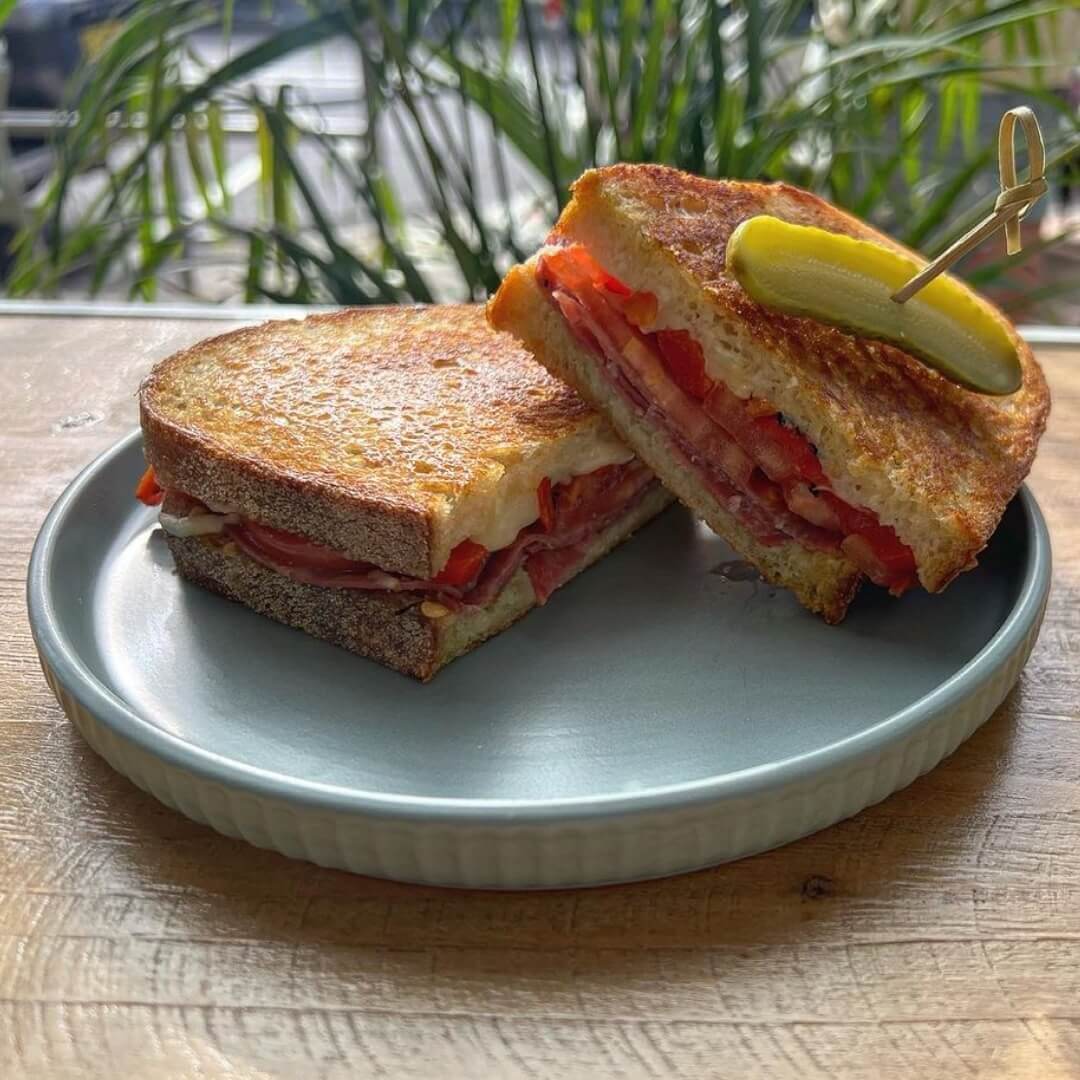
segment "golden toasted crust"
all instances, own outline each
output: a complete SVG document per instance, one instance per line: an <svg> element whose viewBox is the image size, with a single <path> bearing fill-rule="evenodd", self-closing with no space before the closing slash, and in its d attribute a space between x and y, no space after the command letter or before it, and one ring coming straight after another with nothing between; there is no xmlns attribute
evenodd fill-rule
<svg viewBox="0 0 1080 1080"><path fill-rule="evenodd" d="M147 456L164 486L175 487L215 506L227 506L265 524L296 532L392 572L428 578L441 568L450 550L454 511L461 501L494 488L507 467L573 434L603 429L603 423L565 385L551 377L515 342L490 330L478 305L357 309L275 322L223 334L178 353L157 366L141 387L140 404Z"/></svg>
<svg viewBox="0 0 1080 1080"><path fill-rule="evenodd" d="M763 545L685 468L665 432L640 418L621 397L612 393L588 350L579 344L539 288L532 266L513 267L487 309L493 325L514 332L547 368L574 387L585 399L605 411L613 427L683 503L754 565L770 583L792 590L803 605L833 623L841 621L859 586L860 574L852 564L839 555L809 550L794 542L771 546Z"/></svg>
<svg viewBox="0 0 1080 1080"><path fill-rule="evenodd" d="M655 291L661 299L659 325L690 325L709 356L747 390L768 397L816 444L824 467L842 497L873 509L915 552L923 585L935 591L973 563L1030 467L1049 411L1049 394L1042 372L1028 347L1001 315L1017 346L1025 378L1020 391L999 399L964 390L894 346L860 339L812 320L769 311L753 301L724 269L727 240L739 222L761 213L905 249L869 226L808 193L788 185L706 180L663 167L621 165L588 172L574 185L574 197L555 229L554 238L583 242L604 267L635 288ZM679 318L665 323L665 312L676 312Z"/></svg>
<svg viewBox="0 0 1080 1080"><path fill-rule="evenodd" d="M166 540L181 574L185 579L242 604L261 614L372 659L402 673L426 681L433 677L443 666L498 633L526 614L536 603L530 579L521 568L488 607L466 608L434 620L423 615L420 594L327 588L297 582L241 554L234 545L203 537L178 538L169 535ZM671 497L656 483L630 512L593 539L581 569L587 568L667 506Z"/></svg>

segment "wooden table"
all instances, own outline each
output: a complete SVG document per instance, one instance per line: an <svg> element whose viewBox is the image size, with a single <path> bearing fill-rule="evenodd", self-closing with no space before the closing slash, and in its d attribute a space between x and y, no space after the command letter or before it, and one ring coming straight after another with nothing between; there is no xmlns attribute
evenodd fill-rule
<svg viewBox="0 0 1080 1080"><path fill-rule="evenodd" d="M781 1077L1080 1076L1080 349L1040 348L1055 395L1055 412L1031 481L1050 522L1056 563L1054 588L1042 637L1018 687L992 720L935 772L852 820L782 850L695 875L640 885L548 894L477 894L391 884L315 868L226 839L164 808L114 773L83 745L41 679L25 616L24 575L32 541L48 508L77 470L136 423L134 388L153 360L228 323L139 318L0 317L0 997L0 1076L381 1076L431 1078Z"/></svg>

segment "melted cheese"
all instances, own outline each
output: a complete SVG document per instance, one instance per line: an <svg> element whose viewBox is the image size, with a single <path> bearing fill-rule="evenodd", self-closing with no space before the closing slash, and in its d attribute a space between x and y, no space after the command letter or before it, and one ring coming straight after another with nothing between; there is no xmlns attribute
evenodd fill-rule
<svg viewBox="0 0 1080 1080"><path fill-rule="evenodd" d="M469 539L494 552L511 544L521 530L539 518L537 490L544 477L549 478L553 486L607 466L624 463L632 459L634 453L608 432L584 431L541 448L523 461L519 448L507 447L505 453L492 452L489 463L494 479L480 491L465 494L457 500L448 525L446 555L461 541ZM212 507L209 512L195 512L182 516L160 512L159 523L166 532L182 538L220 533L226 525L240 523L241 516L229 507Z"/></svg>
<svg viewBox="0 0 1080 1080"><path fill-rule="evenodd" d="M159 515L159 524L164 531L179 538L185 538L219 533L229 524L237 524L240 520L239 516L233 513L195 512L182 516L178 516L162 511Z"/></svg>
<svg viewBox="0 0 1080 1080"><path fill-rule="evenodd" d="M610 465L626 463L634 454L608 432L584 431L544 447L522 461L519 450L508 447L504 458L492 454L491 468L499 473L492 486L473 494L467 493L458 500L448 523L447 553L463 540L469 539L492 551L506 547L514 541L521 529L536 521L539 515L537 490L544 477L550 478L552 486Z"/></svg>

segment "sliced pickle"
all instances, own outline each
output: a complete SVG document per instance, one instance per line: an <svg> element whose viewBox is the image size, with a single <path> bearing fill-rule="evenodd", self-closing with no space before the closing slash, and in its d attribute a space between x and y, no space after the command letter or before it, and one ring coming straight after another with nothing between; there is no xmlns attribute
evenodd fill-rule
<svg viewBox="0 0 1080 1080"><path fill-rule="evenodd" d="M983 394L1004 395L1015 392L1022 385L1022 372L1016 347L999 314L947 274L940 275L904 304L894 302L890 297L923 267L915 258L878 244L762 215L741 222L727 242L726 267L755 301L766 307L815 319L861 336L895 344L960 385Z"/></svg>

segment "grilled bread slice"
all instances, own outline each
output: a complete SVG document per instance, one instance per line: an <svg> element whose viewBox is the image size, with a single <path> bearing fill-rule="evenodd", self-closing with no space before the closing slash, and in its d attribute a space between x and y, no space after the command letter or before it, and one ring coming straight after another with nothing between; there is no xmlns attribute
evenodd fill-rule
<svg viewBox="0 0 1080 1080"><path fill-rule="evenodd" d="M1017 345L1023 371L1021 390L1004 398L986 397L961 388L897 348L858 338L808 319L775 313L756 304L724 269L727 240L739 223L758 213L900 247L869 226L812 195L788 185L704 180L666 167L621 165L587 172L574 186L573 198L549 239L552 245L581 245L603 270L631 289L653 293L658 303L651 329L686 331L702 348L706 373L745 400L767 400L814 447L832 492L851 506L868 509L912 551L921 585L935 592L974 563L1030 466L1049 411L1049 396L1044 377L1029 348L1001 316ZM793 589L804 604L833 621L842 616L859 580L859 568L843 554L813 551L792 542L762 547L677 455L671 440L648 411L633 410L605 378L596 351L568 332L564 321L537 283L536 258L511 272L488 309L493 326L513 333L548 367L595 405L668 487L775 582Z"/></svg>
<svg viewBox="0 0 1080 1080"><path fill-rule="evenodd" d="M421 579L434 578L458 543L468 537L495 551L509 543L535 515L537 485L545 476L556 480L631 457L606 424L573 391L545 371L510 338L492 332L479 305L354 309L297 320L275 321L211 338L164 360L144 382L139 397L146 456L163 488L180 490L211 506L226 506L253 520L302 536L388 572Z"/></svg>
<svg viewBox="0 0 1080 1080"><path fill-rule="evenodd" d="M657 514L672 498L572 390L550 375L510 338L489 328L480 305L352 310L295 321L276 321L209 339L162 362L141 386L140 401L146 458L154 470L150 485L164 490L161 521L182 576L277 620L426 681L448 662L506 627ZM478 547L483 560L462 577L446 578L451 552Z"/></svg>

